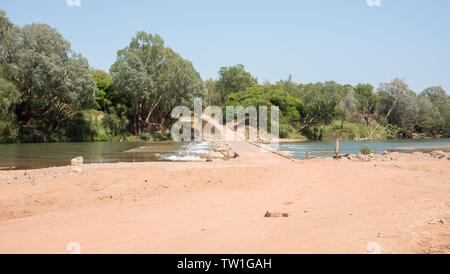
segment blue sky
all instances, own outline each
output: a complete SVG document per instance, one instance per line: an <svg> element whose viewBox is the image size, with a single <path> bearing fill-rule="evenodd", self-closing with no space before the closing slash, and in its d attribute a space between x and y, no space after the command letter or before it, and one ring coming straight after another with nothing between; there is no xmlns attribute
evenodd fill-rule
<svg viewBox="0 0 450 274"><path fill-rule="evenodd" d="M71 44L74 50L83 54L89 61L91 66L108 71L115 59L117 50L125 47L139 30L160 34L169 46L193 63L204 79L215 78L220 67L243 63L261 82L285 79L291 74L296 82L313 82L329 80L353 84L361 82L375 85L398 77L405 80L415 92L419 92L429 86L440 85L450 92L450 0L368 0L373 3L380 2L381 6L369 6L366 0L280 0L276 1L232 0L223 1L207 0L154 1L132 0L125 1L105 0L81 0L81 5L70 7L66 0L2 0L0 8L5 10L14 24L23 25L35 22L46 23L58 29Z"/></svg>

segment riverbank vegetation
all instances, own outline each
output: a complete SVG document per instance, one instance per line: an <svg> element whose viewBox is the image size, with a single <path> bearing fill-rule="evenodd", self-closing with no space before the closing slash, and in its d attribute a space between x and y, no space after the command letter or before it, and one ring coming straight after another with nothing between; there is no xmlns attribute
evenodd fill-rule
<svg viewBox="0 0 450 274"><path fill-rule="evenodd" d="M368 84L359 84L355 86L328 81L319 83L294 83L291 78L273 83L262 83L241 65L220 68L217 79L203 81L191 62L184 59L165 44L160 36L139 31L127 47L118 51L116 60L108 72L93 69L82 55L73 51L70 44L56 29L44 24L33 24L20 27L11 23L4 12L0 10L0 142L122 141L141 139L157 141L170 139L168 127L174 122L170 114L174 107L180 105L192 107L194 98L202 98L206 104L222 106L280 106L280 135L284 138L319 140L340 138L361 140L399 138L450 137L450 97L440 86L431 87L419 93L413 92L403 80L395 79L376 88Z"/></svg>

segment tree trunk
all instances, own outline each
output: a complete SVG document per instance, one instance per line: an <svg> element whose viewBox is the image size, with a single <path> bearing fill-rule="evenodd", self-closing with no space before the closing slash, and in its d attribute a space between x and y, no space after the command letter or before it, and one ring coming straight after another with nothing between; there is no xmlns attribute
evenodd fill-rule
<svg viewBox="0 0 450 274"><path fill-rule="evenodd" d="M163 95L161 95L156 103L153 105L148 114L145 121L146 125L150 124L149 123L150 118L153 112L156 108L162 99L163 97Z"/></svg>
<svg viewBox="0 0 450 274"><path fill-rule="evenodd" d="M299 128L298 132L300 133L307 128L316 120L317 116L314 117L309 120L305 119L304 124Z"/></svg>

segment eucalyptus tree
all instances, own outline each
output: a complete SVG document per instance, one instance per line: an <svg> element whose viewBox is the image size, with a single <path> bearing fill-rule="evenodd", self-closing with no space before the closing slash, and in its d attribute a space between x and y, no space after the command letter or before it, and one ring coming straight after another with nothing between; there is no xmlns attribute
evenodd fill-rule
<svg viewBox="0 0 450 274"><path fill-rule="evenodd" d="M386 122L395 123L398 118L398 114L397 110L399 109L398 104L401 98L406 95L412 92L407 84L400 79L396 78L390 82L385 83L381 83L378 89L377 93L379 97L379 112L380 116L379 118L381 122Z"/></svg>
<svg viewBox="0 0 450 274"><path fill-rule="evenodd" d="M14 27L14 31L7 36L8 41L5 45L1 61L6 76L17 88L20 93L20 101L16 106L16 112L20 123L25 127L30 127L36 130L36 121L40 122L42 130L49 132L58 128L65 119L77 110L87 107L92 106L96 90L87 60L80 55L71 50L71 46L56 29L44 24L31 24L22 28Z"/></svg>
<svg viewBox="0 0 450 274"><path fill-rule="evenodd" d="M0 77L0 142L13 142L17 140L18 136L18 131L15 118L14 111L15 104L20 100L20 94L14 85L2 77Z"/></svg>
<svg viewBox="0 0 450 274"><path fill-rule="evenodd" d="M154 35L143 32L139 32L132 40L128 47L118 51L116 62L112 66L110 71L116 92L127 97L131 105L134 133L139 134L148 127L151 122L158 123L164 122L170 115L172 108L179 104L187 104L194 96L205 97L206 93L203 83L200 76L191 63L180 56L169 48L165 47L163 39L158 35Z"/></svg>
<svg viewBox="0 0 450 274"><path fill-rule="evenodd" d="M435 116L433 120L434 122L434 130L439 134L447 136L450 136L450 96L446 92L441 86L436 86L434 87L430 87L425 90L419 95L427 98L432 104L434 108Z"/></svg>
<svg viewBox="0 0 450 274"><path fill-rule="evenodd" d="M376 93L374 93L374 87L369 84L357 84L354 89L354 94L356 101L356 108L362 117L367 126L370 126L371 119L376 113L377 107L378 109L379 99Z"/></svg>
<svg viewBox="0 0 450 274"><path fill-rule="evenodd" d="M300 132L314 124L321 123L328 123L338 116L340 116L342 112L339 107L339 105L346 96L348 92L348 86L338 84L333 81L328 81L324 83L308 84L301 84L298 86L299 92L299 97L303 100L304 104L301 113L303 123L298 130Z"/></svg>
<svg viewBox="0 0 450 274"><path fill-rule="evenodd" d="M240 64L234 66L226 67L222 67L219 72L219 78L216 84L216 88L219 93L223 104L227 101L229 95L233 93L244 91L249 87L257 84L257 79L253 76L249 72L245 71L245 67Z"/></svg>

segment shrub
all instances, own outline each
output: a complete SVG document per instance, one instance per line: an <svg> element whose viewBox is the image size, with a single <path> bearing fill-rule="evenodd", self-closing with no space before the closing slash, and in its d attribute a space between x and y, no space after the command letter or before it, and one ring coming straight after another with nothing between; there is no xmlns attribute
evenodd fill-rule
<svg viewBox="0 0 450 274"><path fill-rule="evenodd" d="M364 146L364 147L360 149L361 153L365 155L371 154L372 152L369 146L365 145L367 146Z"/></svg>

